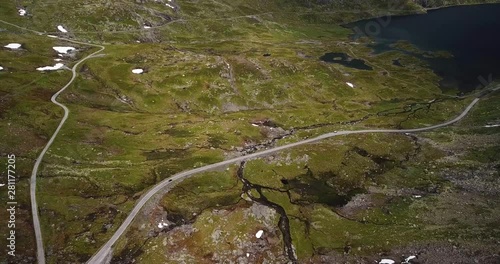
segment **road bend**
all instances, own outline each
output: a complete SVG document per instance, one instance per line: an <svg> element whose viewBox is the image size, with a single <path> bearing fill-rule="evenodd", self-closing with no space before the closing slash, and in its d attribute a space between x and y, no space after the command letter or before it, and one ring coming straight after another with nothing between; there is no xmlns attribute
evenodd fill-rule
<svg viewBox="0 0 500 264"><path fill-rule="evenodd" d="M45 264L45 254L41 229L40 224L36 195L37 173L44 156L56 138L67 119L70 111L65 105L57 101L58 96L73 83L77 75L76 71L78 66L85 61L95 56L99 53L103 51L106 47L99 45L86 43L64 38L56 37L51 37L61 40L78 44L90 46L99 48L99 50L85 57L77 62L72 68L72 76L69 82L56 93L51 98L52 103L56 104L64 110L64 115L58 126L52 136L43 149L36 160L35 164L33 168L30 180L30 195L32 214L36 243L37 253L37 259L39 264Z"/></svg>
<svg viewBox="0 0 500 264"><path fill-rule="evenodd" d="M427 127L411 129L373 129L365 130L341 131L323 134L317 137L277 147L259 152L209 165L176 174L162 181L156 185L140 198L135 206L121 225L113 235L87 263L90 264L100 264L109 263L112 257L112 247L132 222L141 209L151 197L164 188L175 182L188 178L199 173L213 170L250 159L264 156L301 145L312 143L322 140L342 135L376 133L412 133L428 131L448 126L457 122L464 118L479 101L479 98L475 98L465 109L459 116L449 121L439 124ZM500 88L496 88L489 91L495 91Z"/></svg>

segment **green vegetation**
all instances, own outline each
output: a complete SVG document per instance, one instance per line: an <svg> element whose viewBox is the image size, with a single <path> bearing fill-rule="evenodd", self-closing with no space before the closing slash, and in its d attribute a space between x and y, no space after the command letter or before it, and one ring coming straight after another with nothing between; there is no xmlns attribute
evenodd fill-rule
<svg viewBox="0 0 500 264"><path fill-rule="evenodd" d="M236 204L240 199L242 184L233 176L234 172L228 173L212 172L214 173L207 173L201 177L195 177L184 181L165 196L162 201L162 205L168 213L170 217L178 217L184 221L189 222L204 211L212 207L226 206ZM203 200L198 199L202 196Z"/></svg>
<svg viewBox="0 0 500 264"><path fill-rule="evenodd" d="M432 125L452 118L471 101L445 97L437 86L439 79L420 59L395 51L373 55L365 39L356 44L349 40L350 31L339 25L386 12L388 1L228 1L175 1L176 11L156 1L25 1L1 3L0 19L34 30L53 33L58 25L64 25L71 33L54 33L80 40L106 44L105 56L91 59L79 67L76 82L58 99L70 108L70 117L45 158L39 172L38 199L48 263L84 262L110 237L145 190L176 173L274 145L282 145L336 130L371 128L408 128ZM456 200L459 190L471 188L464 179L449 178L457 171L464 175L474 169L496 185L498 176L499 128L485 128L485 124L498 124L498 93L484 98L471 115L458 126L418 135L355 135L340 137L249 162L244 175L250 182L266 187L263 193L269 200L283 207L289 216L292 240L300 261L315 255L340 253L347 243L355 256L371 255L398 246L424 241L476 236L470 239L483 244L488 231L498 235L494 219L498 202L473 191L475 202L466 212L479 212L488 219L483 222L465 221L466 215L448 213L461 206ZM192 263L242 257L251 252L253 260L283 260L282 235L277 228L278 216L271 211L269 218L259 218L252 203L246 200L234 167L226 171L210 172L184 181L164 196L154 199L162 206L150 205L151 215L142 215L118 245L115 256L121 260L134 257L140 263L175 263L184 257ZM53 64L57 55L51 46L70 45L79 49L74 57L63 57L68 67L95 49L34 34L0 22L0 47L12 42L23 43L22 49L16 51L0 48L0 104L0 163L4 164L5 153L18 155L19 189L19 260L34 258L29 201L28 179L35 159L60 121L62 110L50 102L50 97L70 79L70 71L38 72L34 68ZM319 61L319 57L328 52L343 53L366 62L374 71L364 71ZM401 1L394 15L423 11L414 1ZM158 230L156 226L163 215L177 224L175 229ZM349 203L365 195L368 203L350 207ZM254 233L265 228L267 240L255 240ZM431 6L451 5L459 1L429 1ZM28 17L18 16L16 7L27 6ZM448 218L434 208L437 204L447 208ZM391 64L396 58L409 67L401 68ZM260 243L269 253L252 251ZM138 76L130 71L140 67L146 72ZM219 243L212 240L213 233L221 235ZM463 147L462 142L467 138L473 142ZM353 82L357 88L351 89L345 82ZM274 125L252 126L267 121ZM442 221L430 221L437 214ZM149 30L142 28L146 24L155 27ZM7 230L1 225L0 235Z"/></svg>

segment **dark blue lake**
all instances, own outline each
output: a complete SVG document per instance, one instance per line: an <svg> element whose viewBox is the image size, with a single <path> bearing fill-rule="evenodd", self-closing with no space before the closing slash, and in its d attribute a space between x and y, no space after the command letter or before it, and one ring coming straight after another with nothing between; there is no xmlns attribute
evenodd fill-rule
<svg viewBox="0 0 500 264"><path fill-rule="evenodd" d="M366 20L353 23L347 26L355 30L355 38L360 37L362 33L374 39L377 44L371 46L376 54L394 49L391 45L399 41L408 41L421 50L430 52L445 51L452 54L453 58L427 58L421 54L414 54L415 56L427 61L434 72L443 78L440 84L444 90L457 89L464 93L480 87L486 81L491 78L496 80L500 79L500 4L489 4L485 5L461 6L428 11L428 14L390 17Z"/></svg>

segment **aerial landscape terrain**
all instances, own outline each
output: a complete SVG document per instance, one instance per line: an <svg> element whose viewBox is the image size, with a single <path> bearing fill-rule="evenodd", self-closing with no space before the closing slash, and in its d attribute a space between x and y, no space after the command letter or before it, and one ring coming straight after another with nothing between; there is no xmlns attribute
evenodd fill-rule
<svg viewBox="0 0 500 264"><path fill-rule="evenodd" d="M13 0L0 0L0 229L0 263L322 263L500 263L500 48L500 0L473 0Z"/></svg>

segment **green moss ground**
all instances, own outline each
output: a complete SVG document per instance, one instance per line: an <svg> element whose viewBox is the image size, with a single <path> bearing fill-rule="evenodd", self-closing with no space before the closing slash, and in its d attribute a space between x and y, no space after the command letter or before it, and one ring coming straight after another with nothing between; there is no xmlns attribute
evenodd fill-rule
<svg viewBox="0 0 500 264"><path fill-rule="evenodd" d="M60 23L73 32L69 37L106 43L105 57L88 60L80 69L78 79L60 98L71 110L70 117L45 158L40 171L38 196L44 237L50 264L65 261L83 262L107 240L144 190L178 172L223 160L237 149L269 140L267 130L250 125L253 121L269 119L286 130L294 128L297 132L275 144L284 144L335 130L383 127L419 127L439 123L454 117L468 104L469 100L439 100L427 108L428 101L443 97L437 85L438 77L420 61L395 51L373 56L369 47L350 43L348 30L336 25L379 13L384 5L369 1L363 12L352 12L361 2L336 6L311 6L291 5L289 1L207 1L203 3L179 1L181 8L176 14L167 7L149 2L141 6L131 1L115 1L106 6L103 1L89 3L66 1L56 8L51 1L21 1L33 16L19 17L13 0L0 7L0 16L7 21L41 31L53 32ZM431 162L445 156L445 152L429 144L422 143L420 152L415 154L416 145L409 136L366 135L339 138L300 148L278 155L279 159L272 163L262 160L249 162L246 174L252 182L271 187L287 189L280 180L295 180L297 185L312 183L314 189L323 192L331 190L347 196L377 188L383 197L393 195L393 189L410 188L420 191L454 189L452 185L438 176L439 165L432 176L426 169ZM35 71L36 67L52 64L57 55L50 47L67 43L28 33L0 23L1 47L12 42L23 43L23 50L15 51L0 48L0 63L6 70L0 72L0 154L13 153L19 156L22 234L20 245L33 245L29 222L28 178L33 161L60 121L62 110L50 103L50 96L66 83L70 76L70 71L43 73ZM383 222L390 227L358 223L341 218L318 197L310 193L293 190L293 197L310 203L305 205L292 205L284 193L270 192L269 196L298 218L291 221L293 238L300 258L306 258L319 248L324 251L339 250L350 238L356 246L362 241L368 241L357 254L366 254L392 246L422 239L427 232L418 232L424 223L410 228L413 200L385 205L398 213L389 219L376 208L356 217L369 217L374 223ZM195 178L184 183L190 187L204 187L193 195L175 188L163 201L164 205L186 217L191 213L208 214L206 210L215 204L234 202L240 188L228 173L219 178L215 172L216 181ZM484 99L459 128L424 134L433 140L453 142L456 134L496 135L499 129L482 127L488 122L498 122L497 94ZM366 61L375 70L365 71L321 62L317 59L326 52L341 52ZM497 145L474 148L466 153L467 160L480 164L495 161ZM183 20L148 31L132 31L113 33L107 31L141 29L145 22L163 26L166 22L158 13ZM307 235L301 210L309 210L309 221L318 222L318 236ZM92 50L79 45L78 57L67 62L68 66ZM398 58L411 68L393 67L392 60ZM31 246L20 250L20 256L34 256ZM146 74L131 74L135 67L145 68ZM186 204L174 202L176 195L183 196ZM419 9L413 5L407 5L401 12ZM386 235L387 243L381 248L379 239ZM340 231L345 229L356 230L351 236ZM396 222L404 222L405 226L390 228ZM416 113L408 118L407 105ZM344 82L353 82L357 88L351 89ZM56 15L45 10L64 10ZM351 125L348 121L365 120ZM415 162L406 162L409 155Z"/></svg>

